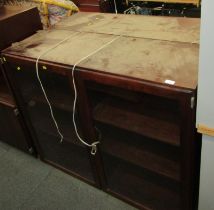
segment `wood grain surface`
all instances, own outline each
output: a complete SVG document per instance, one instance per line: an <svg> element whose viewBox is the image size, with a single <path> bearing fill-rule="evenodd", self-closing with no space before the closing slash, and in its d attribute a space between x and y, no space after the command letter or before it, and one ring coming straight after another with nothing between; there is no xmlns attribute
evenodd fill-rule
<svg viewBox="0 0 214 210"><path fill-rule="evenodd" d="M80 67L140 79L165 84L166 80L174 81L174 86L189 89L195 89L197 85L198 62L199 46L197 43L193 43L186 39L182 38L178 31L182 31L186 33L194 31L194 36L189 35L189 39L196 40L195 37L198 32L199 22L191 19L182 18L142 17L140 28L151 25L151 34L145 38L149 33L141 31L141 37L137 37L131 34L118 36L117 33L113 34L106 32L99 33L97 26L96 31L89 31L68 29L55 29L44 31L40 31L35 35L20 42L15 44L4 53L28 57L34 59L36 59L48 49L65 39L67 39L40 59L44 60L64 64L72 66L81 59L117 37L118 39L100 51L78 64L78 67ZM76 17L81 15L81 13L76 16L74 14L74 20L68 19L61 23L64 27L66 22L76 25L82 21ZM113 26L115 21L119 21L112 19L112 25L110 20L106 21L109 23L105 26L109 31ZM160 32L164 27L168 38L164 39ZM155 26L163 20L165 24L154 30ZM126 15L119 16L125 22L129 20ZM181 25L173 29L175 21L177 23L179 19ZM112 18L113 14L101 14L105 17ZM154 39L153 34L155 34L160 38ZM177 42L168 32L178 39ZM89 17L94 15L94 13L90 13ZM83 17L88 16L83 13ZM139 22L139 17L135 16ZM136 23L132 23L136 28ZM168 28L171 24L171 30ZM130 16L133 21L134 17Z"/></svg>

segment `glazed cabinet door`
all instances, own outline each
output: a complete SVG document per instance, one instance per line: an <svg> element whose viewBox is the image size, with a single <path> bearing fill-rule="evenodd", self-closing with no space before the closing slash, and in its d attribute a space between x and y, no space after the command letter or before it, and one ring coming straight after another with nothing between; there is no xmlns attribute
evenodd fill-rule
<svg viewBox="0 0 214 210"><path fill-rule="evenodd" d="M193 145L195 141L194 137L193 120L187 112L193 113L190 101L191 92L179 94L168 89L162 91L160 87L155 86L151 87L135 81L115 76L109 76L101 73L97 74L86 71L81 72L77 75L79 88L85 91L86 95L86 102L79 97L80 103L88 105L89 112L85 107L86 113L91 119L91 129L95 132L90 134L100 141L97 157L102 160L102 167L104 183L103 184L104 190L136 206L141 209L146 209L165 210L192 209L193 197L193 182L196 172L192 167L195 163L195 157L192 151L195 149Z"/></svg>
<svg viewBox="0 0 214 210"><path fill-rule="evenodd" d="M59 130L63 136L62 142L51 114L51 110L45 97L37 77L35 69L35 64L29 65L13 65L8 62L7 65L7 72L14 84L12 85L16 88L17 96L26 118L28 118L33 132L36 137L35 139L39 154L43 160L88 182L92 184L95 184L90 162L88 150L84 145L80 143L76 136L74 129L72 117L73 109L73 91L70 85L69 80L65 73L58 73L55 71L50 71L49 67L43 66L39 70L39 75L48 99L51 105L53 114L58 125ZM77 126L80 131L80 126L78 122L78 113L76 112Z"/></svg>

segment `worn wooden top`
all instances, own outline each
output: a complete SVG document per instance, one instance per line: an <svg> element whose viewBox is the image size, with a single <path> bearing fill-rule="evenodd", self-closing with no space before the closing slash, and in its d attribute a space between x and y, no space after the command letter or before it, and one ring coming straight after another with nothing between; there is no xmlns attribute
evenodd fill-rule
<svg viewBox="0 0 214 210"><path fill-rule="evenodd" d="M0 21L3 20L4 20L10 17L23 12L32 8L34 7L20 6L12 5L14 6L4 6L0 8Z"/></svg>
<svg viewBox="0 0 214 210"><path fill-rule="evenodd" d="M107 33L89 32L77 32L70 29L72 28L63 30L58 28L57 30L41 31L21 42L15 44L10 48L9 48L4 52L29 57L35 59L47 50L67 37L67 40L63 42L57 47L41 58L43 60L51 61L69 65L73 65L81 59L105 44L110 41L118 37L115 41L103 49L77 65L77 66L111 73L165 84L165 80L170 80L175 81L175 86L184 88L195 89L197 85L198 57L199 48L198 44L185 41L183 42L173 41L169 41L158 39L139 37L126 36L124 35L120 36ZM142 17L142 25L146 25L145 21L156 19L155 17ZM76 15L72 24L77 25L79 22ZM183 22L183 28L187 29L184 19ZM166 18L172 23L174 18ZM88 14L91 15L99 15L97 14ZM66 19L63 23L65 26ZM124 16L125 20L128 16ZM188 23L190 21L186 19ZM192 26L193 28L197 26Z"/></svg>
<svg viewBox="0 0 214 210"><path fill-rule="evenodd" d="M200 19L196 18L170 17L153 16L133 15L129 15L102 13L95 13L81 12L67 18L57 24L54 28L59 29L77 31L99 33L118 35L124 35L133 37L137 37L163 40L184 42L193 43L199 43L200 25Z"/></svg>

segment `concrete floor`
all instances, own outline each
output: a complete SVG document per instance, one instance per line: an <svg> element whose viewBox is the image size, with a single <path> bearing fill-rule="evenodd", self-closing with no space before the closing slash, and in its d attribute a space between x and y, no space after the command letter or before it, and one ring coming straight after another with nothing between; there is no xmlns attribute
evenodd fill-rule
<svg viewBox="0 0 214 210"><path fill-rule="evenodd" d="M62 172L42 162L41 161L5 144L0 142L0 210L90 210L133 210L136 209L123 202L109 195Z"/></svg>

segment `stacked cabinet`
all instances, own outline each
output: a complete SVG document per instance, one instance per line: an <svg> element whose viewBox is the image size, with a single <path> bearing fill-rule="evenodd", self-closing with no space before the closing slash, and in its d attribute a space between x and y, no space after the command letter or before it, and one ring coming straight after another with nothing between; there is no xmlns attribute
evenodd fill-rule
<svg viewBox="0 0 214 210"><path fill-rule="evenodd" d="M5 60L1 57L0 70L0 140L27 152L33 153L33 146L30 135L27 128L22 116L17 106L10 89L9 88L10 84L8 82L6 77L3 73L2 64ZM0 51L9 46L13 43L21 40L33 34L38 30L42 28L41 22L39 16L37 8L22 8L18 6L4 6L0 8Z"/></svg>
<svg viewBox="0 0 214 210"><path fill-rule="evenodd" d="M19 112L6 82L2 74L0 76L0 118L1 116L0 123L0 141L6 142L7 143L13 146L28 152L32 153L33 151L31 146L28 142L29 136L24 131L26 127L25 127L22 119L20 116Z"/></svg>
<svg viewBox="0 0 214 210"><path fill-rule="evenodd" d="M198 175L201 137L196 134L195 123L196 93L197 87L198 45L199 25L197 20L190 19L154 17L136 18L132 17L132 26L127 16L120 15L102 14L102 17L92 13L88 14L80 13L63 21L51 30L40 32L7 49L2 53L5 59L4 68L32 136L35 136L35 143L41 159L50 164L78 177L87 182L141 209L168 210L192 210L197 208L198 180ZM89 144L99 141L96 153L91 155L91 147L84 146L77 136L74 128L73 113L80 138ZM64 138L62 142L51 112L53 113L59 129ZM134 31L142 21L141 34ZM76 110L72 109L75 97L77 97ZM89 19L94 24L88 24Z"/></svg>

